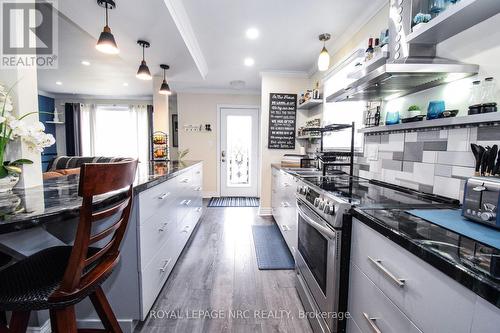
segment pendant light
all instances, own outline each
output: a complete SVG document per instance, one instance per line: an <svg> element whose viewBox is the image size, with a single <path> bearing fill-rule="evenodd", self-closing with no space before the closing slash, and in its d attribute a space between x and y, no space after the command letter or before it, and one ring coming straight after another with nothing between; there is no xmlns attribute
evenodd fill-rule
<svg viewBox="0 0 500 333"><path fill-rule="evenodd" d="M146 63L145 58L145 48L149 48L150 47L150 43L146 41L142 40L140 40L136 42L142 47L143 51L143 58L140 65L136 76L138 79L145 80L151 80L152 78L150 71Z"/></svg>
<svg viewBox="0 0 500 333"><path fill-rule="evenodd" d="M166 70L170 69L169 68L169 66L164 64L161 64L160 66L163 70L163 81L161 87L159 91L159 94L166 95L171 95L172 93L168 84L166 80Z"/></svg>
<svg viewBox="0 0 500 333"><path fill-rule="evenodd" d="M325 45L327 40L328 41L331 37L331 35L327 33L326 33L319 35L319 40L323 42L323 48L320 53L318 60L318 70L321 71L325 71L329 68L330 64L330 56L327 49Z"/></svg>
<svg viewBox="0 0 500 333"><path fill-rule="evenodd" d="M96 45L96 49L102 53L111 54L118 54L119 52L115 39L108 24L108 10L116 7L114 0L97 0L98 5L105 8L106 16L106 24L102 32Z"/></svg>

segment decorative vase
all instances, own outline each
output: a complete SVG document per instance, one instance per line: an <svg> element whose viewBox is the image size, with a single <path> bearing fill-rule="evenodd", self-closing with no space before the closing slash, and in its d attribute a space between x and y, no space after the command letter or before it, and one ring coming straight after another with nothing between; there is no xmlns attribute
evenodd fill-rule
<svg viewBox="0 0 500 333"><path fill-rule="evenodd" d="M4 193L12 191L12 189L16 186L20 179L19 175L15 174L9 174L5 177L0 179L0 193Z"/></svg>

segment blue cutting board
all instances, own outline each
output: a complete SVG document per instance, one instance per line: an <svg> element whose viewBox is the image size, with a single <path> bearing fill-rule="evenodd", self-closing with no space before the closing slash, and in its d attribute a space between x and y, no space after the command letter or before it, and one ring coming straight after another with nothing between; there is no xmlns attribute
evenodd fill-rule
<svg viewBox="0 0 500 333"><path fill-rule="evenodd" d="M434 210L407 210L408 213L415 216L459 234L500 250L500 231L478 223L468 220L461 215L462 211L460 210L444 209L438 209Z"/></svg>

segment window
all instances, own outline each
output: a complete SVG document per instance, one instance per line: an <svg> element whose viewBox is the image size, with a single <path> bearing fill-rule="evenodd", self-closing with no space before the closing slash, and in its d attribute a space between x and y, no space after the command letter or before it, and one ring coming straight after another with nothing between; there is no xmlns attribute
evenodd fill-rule
<svg viewBox="0 0 500 333"><path fill-rule="evenodd" d="M137 158L144 163L149 160L149 141L148 118L147 107L144 105L132 105L128 106L124 105L117 106L113 105L83 105L81 114L82 120L81 128L82 130L82 155L87 156L128 157Z"/></svg>

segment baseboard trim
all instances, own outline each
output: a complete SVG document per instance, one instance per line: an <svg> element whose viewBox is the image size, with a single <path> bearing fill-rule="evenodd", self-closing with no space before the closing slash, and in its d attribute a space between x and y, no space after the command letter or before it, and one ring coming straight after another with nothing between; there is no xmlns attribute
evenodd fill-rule
<svg viewBox="0 0 500 333"><path fill-rule="evenodd" d="M272 208L268 207L259 207L259 210L258 215L261 216L271 216L272 214Z"/></svg>
<svg viewBox="0 0 500 333"><path fill-rule="evenodd" d="M102 322L98 319L88 318L86 319L77 319L77 326L79 327L83 327L89 329L102 329ZM121 328L123 333L133 333L137 323L138 322L131 319L118 319L118 322Z"/></svg>
<svg viewBox="0 0 500 333"><path fill-rule="evenodd" d="M51 331L50 320L47 320L42 326L36 327L28 327L26 331L28 333L51 333Z"/></svg>
<svg viewBox="0 0 500 333"><path fill-rule="evenodd" d="M217 197L220 195L216 192L218 191L203 191L203 198L208 198Z"/></svg>

